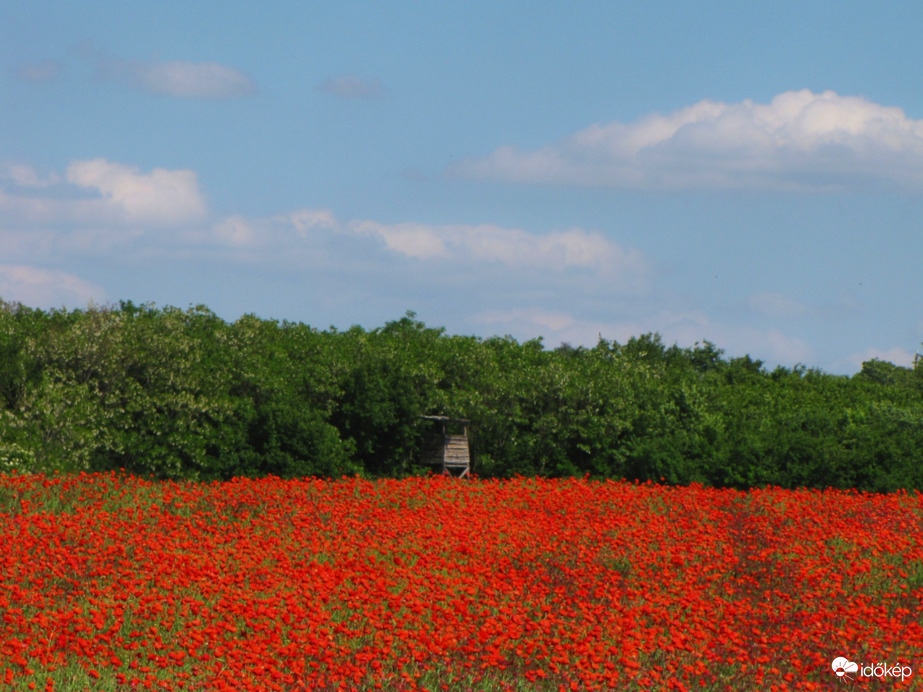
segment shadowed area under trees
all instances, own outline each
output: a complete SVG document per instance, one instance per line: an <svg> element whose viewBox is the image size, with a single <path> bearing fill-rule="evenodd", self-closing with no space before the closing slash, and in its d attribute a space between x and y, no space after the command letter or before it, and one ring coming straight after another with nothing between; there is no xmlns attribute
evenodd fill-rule
<svg viewBox="0 0 923 692"><path fill-rule="evenodd" d="M427 413L468 419L474 472L482 476L590 476L727 486L835 487L879 491L923 487L923 364L910 369L875 359L850 378L803 367L767 369L751 357L730 358L708 341L689 348L665 345L657 334L640 335L623 344L603 339L593 348L566 345L549 351L539 339L520 343L510 337L453 336L419 322L412 312L377 329L324 330L247 315L229 324L203 306L183 310L130 303L70 311L43 311L0 301L0 471L103 471L115 469L162 478L212 480L243 476L401 476L428 472L418 458Z"/></svg>

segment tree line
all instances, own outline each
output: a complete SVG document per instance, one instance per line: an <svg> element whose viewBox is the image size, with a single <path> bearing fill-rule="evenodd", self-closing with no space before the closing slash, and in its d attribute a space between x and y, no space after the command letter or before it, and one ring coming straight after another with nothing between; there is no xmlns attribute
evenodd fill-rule
<svg viewBox="0 0 923 692"><path fill-rule="evenodd" d="M923 365L911 369L872 359L854 376L836 376L806 367L768 369L748 356L729 358L710 341L687 348L664 344L656 333L633 337L623 344L601 338L596 346L546 348L541 340L451 335L418 321L413 313L374 329L320 330L304 324L246 316L228 323L203 306L183 309L127 302L82 310L40 310L0 301L0 471L124 471L168 479L217 480L240 476L399 476L427 472L418 459L428 413L468 419L475 474L488 477L589 475L597 477L743 488L765 485L852 488L874 491L923 488Z"/></svg>

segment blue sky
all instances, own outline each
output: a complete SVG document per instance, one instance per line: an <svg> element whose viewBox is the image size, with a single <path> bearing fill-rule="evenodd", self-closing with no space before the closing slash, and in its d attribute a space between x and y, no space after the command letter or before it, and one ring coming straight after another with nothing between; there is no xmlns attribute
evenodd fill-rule
<svg viewBox="0 0 923 692"><path fill-rule="evenodd" d="M707 339L733 356L748 354L773 366L803 364L836 373L855 373L871 357L909 366L923 338L923 213L923 91L921 87L923 4L916 2L467 2L173 2L147 3L11 0L0 7L0 298L38 307L81 307L127 300L180 307L204 304L229 321L247 313L327 327L378 327L412 309L426 323L456 333L587 344L652 332L684 347Z"/></svg>

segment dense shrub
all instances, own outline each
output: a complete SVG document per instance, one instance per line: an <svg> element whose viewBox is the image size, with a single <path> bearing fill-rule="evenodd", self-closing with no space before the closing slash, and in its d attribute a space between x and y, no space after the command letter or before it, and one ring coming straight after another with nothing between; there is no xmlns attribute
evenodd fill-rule
<svg viewBox="0 0 923 692"><path fill-rule="evenodd" d="M417 460L425 414L439 413L469 419L472 452L479 475L595 476L724 486L851 487L880 491L923 487L923 366L911 369L871 360L854 377L834 376L803 367L768 369L748 356L728 359L709 341L687 348L665 345L657 334L640 335L623 344L602 340L593 348L562 346L549 351L539 339L520 343L509 337L453 336L416 320L413 312L378 329L318 330L303 324L265 320L249 315L229 324L201 306L184 310L132 304L48 312L0 302L0 468L32 471L121 469L162 478L224 479L236 476L378 475L398 476L424 472Z"/></svg>

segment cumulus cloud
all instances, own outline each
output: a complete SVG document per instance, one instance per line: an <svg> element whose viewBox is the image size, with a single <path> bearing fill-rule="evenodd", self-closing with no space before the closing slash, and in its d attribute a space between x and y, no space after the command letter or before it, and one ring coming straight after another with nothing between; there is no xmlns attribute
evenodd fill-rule
<svg viewBox="0 0 923 692"><path fill-rule="evenodd" d="M193 222L205 217L207 206L194 171L155 168L148 173L141 172L138 168L100 158L91 160L75 161L68 165L63 178L54 172L42 177L31 167L25 164L5 163L0 166L0 214L18 224L59 223L119 225L130 224L162 226Z"/></svg>
<svg viewBox="0 0 923 692"><path fill-rule="evenodd" d="M212 226L212 237L220 243L237 248L253 250L261 246L266 247L273 245L284 249L291 246L293 240L306 237L310 232L318 230L339 230L339 223L331 211L324 209L302 209L289 213L254 219L236 215L222 219Z"/></svg>
<svg viewBox="0 0 923 692"><path fill-rule="evenodd" d="M257 242L260 235L260 225L240 215L233 215L218 222L214 225L212 231L216 239L222 243L233 247L250 246Z"/></svg>
<svg viewBox="0 0 923 692"><path fill-rule="evenodd" d="M457 266L493 265L555 271L576 270L600 275L619 273L640 281L648 274L648 263L640 252L623 248L599 233L576 228L546 233L537 233L491 225L438 225L415 223L386 224L371 220L339 221L329 209L302 209L291 213L258 219L231 215L212 226L212 239L229 246L254 248L274 242L292 245L299 238L322 235L376 240L387 250L410 259L433 264L448 261Z"/></svg>
<svg viewBox="0 0 923 692"><path fill-rule="evenodd" d="M292 212L274 215L269 220L274 225L283 225L292 227L299 236L304 238L315 232L320 233L327 231L337 231L341 230L341 224L329 209L317 209L303 208Z"/></svg>
<svg viewBox="0 0 923 692"><path fill-rule="evenodd" d="M19 187L28 188L36 188L47 187L61 182L61 177L54 173L42 177L31 165L10 161L0 162L0 182L7 182Z"/></svg>
<svg viewBox="0 0 923 692"><path fill-rule="evenodd" d="M448 225L442 226L412 223L394 224L383 224L372 221L361 221L350 224L350 228L356 233L378 237L391 251L422 260L451 257L457 261L474 261L499 263L504 265L561 271L572 267L605 272L619 271L646 272L646 262L638 252L624 249L601 234L577 228L541 234L491 225Z"/></svg>
<svg viewBox="0 0 923 692"><path fill-rule="evenodd" d="M352 224L353 230L360 234L377 237L382 240L387 248L406 256L424 260L440 257L446 257L450 254L445 240L437 230L430 226L423 224L410 223L394 224L384 224L372 221L360 221Z"/></svg>
<svg viewBox="0 0 923 692"><path fill-rule="evenodd" d="M92 302L105 302L105 292L101 287L69 273L25 265L7 265L0 265L0 298L8 302L17 302L27 305L39 307L59 307L65 305L73 307L82 307Z"/></svg>
<svg viewBox="0 0 923 692"><path fill-rule="evenodd" d="M703 101L669 114L651 114L632 123L595 124L557 143L530 152L504 145L485 158L464 160L448 170L454 176L524 183L647 189L841 189L878 183L893 184L918 191L923 189L923 121L910 119L900 108L879 105L861 97L805 90L781 93L765 105L748 100L738 103Z"/></svg>
<svg viewBox="0 0 923 692"><path fill-rule="evenodd" d="M70 164L66 172L67 181L77 186L98 192L101 196L100 205L131 222L159 224L173 224L194 220L203 216L206 211L205 200L199 188L196 173L190 170L169 170L157 168L148 173L141 173L137 168L99 158L87 161L77 161Z"/></svg>
<svg viewBox="0 0 923 692"><path fill-rule="evenodd" d="M317 86L318 91L344 99L376 99L384 96L386 91L379 78L366 79L351 75L346 75L329 78Z"/></svg>

